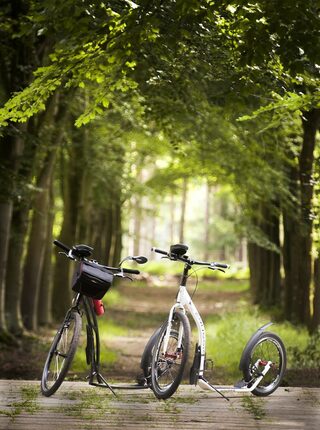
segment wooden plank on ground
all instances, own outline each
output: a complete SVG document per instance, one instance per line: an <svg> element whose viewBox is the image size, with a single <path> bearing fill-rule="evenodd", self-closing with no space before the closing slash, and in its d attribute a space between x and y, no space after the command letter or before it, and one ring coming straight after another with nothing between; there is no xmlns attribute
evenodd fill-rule
<svg viewBox="0 0 320 430"><path fill-rule="evenodd" d="M269 397L259 398L249 394L229 393L230 402L225 400L214 393L205 392L196 387L183 385L174 396L166 401L158 401L150 390L117 390L118 397L114 397L110 391L90 386L82 382L64 382L58 392L48 399L39 393L39 381L22 381L0 380L0 430L17 430L104 429L156 429L167 430L181 428L185 430L256 429L320 430L320 388L280 388Z"/></svg>

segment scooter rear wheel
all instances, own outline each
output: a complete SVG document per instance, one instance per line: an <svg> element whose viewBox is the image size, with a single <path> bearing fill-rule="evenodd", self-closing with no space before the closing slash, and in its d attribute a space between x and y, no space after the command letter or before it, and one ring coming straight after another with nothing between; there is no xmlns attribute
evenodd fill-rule
<svg viewBox="0 0 320 430"><path fill-rule="evenodd" d="M267 396L274 392L280 385L284 375L286 367L286 351L283 342L276 334L268 332L263 332L257 340L246 353L244 358L243 375L246 382L249 382L248 387L252 386L256 380L261 374L268 362L272 363L270 368L266 374L259 383L252 393L258 396Z"/></svg>

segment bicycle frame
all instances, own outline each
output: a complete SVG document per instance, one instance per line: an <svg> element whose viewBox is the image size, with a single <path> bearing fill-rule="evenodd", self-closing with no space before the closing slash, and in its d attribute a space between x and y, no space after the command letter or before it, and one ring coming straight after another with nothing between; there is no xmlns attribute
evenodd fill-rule
<svg viewBox="0 0 320 430"><path fill-rule="evenodd" d="M72 308L77 310L79 313L81 303L82 303L87 322L86 331L87 342L86 351L87 364L90 364L90 372L87 378L89 385L91 385L103 388L107 388L116 396L114 389L149 389L149 386L142 386L138 384L118 385L109 384L100 372L100 338L97 318L89 299L79 293L74 298L72 304Z"/></svg>

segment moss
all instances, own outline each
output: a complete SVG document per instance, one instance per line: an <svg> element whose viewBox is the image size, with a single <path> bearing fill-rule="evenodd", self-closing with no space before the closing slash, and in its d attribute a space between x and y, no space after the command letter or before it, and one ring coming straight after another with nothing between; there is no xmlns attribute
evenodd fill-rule
<svg viewBox="0 0 320 430"><path fill-rule="evenodd" d="M161 402L159 408L157 409L165 412L169 414L178 414L182 411L181 410L177 405L177 402L175 398L171 398L169 399Z"/></svg>
<svg viewBox="0 0 320 430"><path fill-rule="evenodd" d="M266 413L264 409L263 408L263 404L261 399L250 397L252 396L246 396L241 399L241 403L242 407L246 410L253 416L255 420L259 420L263 419L266 415Z"/></svg>
<svg viewBox="0 0 320 430"><path fill-rule="evenodd" d="M91 390L82 390L78 393L72 393L72 396L68 397L71 400L75 400L75 404L60 408L60 411L67 415L72 416L76 416L81 418L85 420L91 420L98 419L104 417L106 413L110 413L110 399L100 393L102 392Z"/></svg>
<svg viewBox="0 0 320 430"><path fill-rule="evenodd" d="M194 404L198 402L200 400L194 397L179 396L175 396L172 400L173 400L177 403L182 404Z"/></svg>
<svg viewBox="0 0 320 430"><path fill-rule="evenodd" d="M9 417L13 420L23 412L27 413L32 414L36 413L40 408L36 401L39 393L39 388L32 386L23 386L20 391L21 397L21 401L15 402L8 405L10 409L4 409L0 410L0 415L5 415Z"/></svg>

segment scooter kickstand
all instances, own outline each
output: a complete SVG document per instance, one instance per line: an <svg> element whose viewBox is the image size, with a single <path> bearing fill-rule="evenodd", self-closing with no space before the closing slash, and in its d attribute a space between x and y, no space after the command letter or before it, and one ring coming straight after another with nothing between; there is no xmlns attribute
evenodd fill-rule
<svg viewBox="0 0 320 430"><path fill-rule="evenodd" d="M225 399L225 400L230 401L230 399L224 395L221 391L209 383L205 378L199 376L198 383L201 388L213 391L216 391L219 395Z"/></svg>

